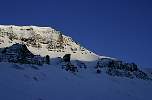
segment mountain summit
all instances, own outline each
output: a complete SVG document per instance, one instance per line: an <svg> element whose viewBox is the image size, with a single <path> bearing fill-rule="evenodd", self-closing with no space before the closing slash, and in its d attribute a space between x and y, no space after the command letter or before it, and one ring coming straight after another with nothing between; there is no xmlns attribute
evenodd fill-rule
<svg viewBox="0 0 152 100"><path fill-rule="evenodd" d="M51 58L58 57L63 57L65 54L70 53L73 60L92 61L98 60L99 56L90 51L86 49L77 42L76 42L70 37L66 36L61 32L56 30L49 27L45 27L29 26L16 26L10 25L8 26L0 25L0 48L7 47L8 47L16 43L25 44L30 51L34 54L43 56L50 55Z"/></svg>

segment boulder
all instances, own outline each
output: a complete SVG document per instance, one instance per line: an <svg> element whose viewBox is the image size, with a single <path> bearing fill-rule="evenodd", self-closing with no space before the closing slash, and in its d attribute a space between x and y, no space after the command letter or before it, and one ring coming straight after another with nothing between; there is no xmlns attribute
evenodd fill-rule
<svg viewBox="0 0 152 100"><path fill-rule="evenodd" d="M65 54L63 57L64 62L70 62L71 54Z"/></svg>

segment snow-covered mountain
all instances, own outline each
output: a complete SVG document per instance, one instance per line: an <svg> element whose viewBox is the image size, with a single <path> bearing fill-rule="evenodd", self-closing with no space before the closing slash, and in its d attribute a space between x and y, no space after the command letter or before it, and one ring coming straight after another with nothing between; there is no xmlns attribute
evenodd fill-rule
<svg viewBox="0 0 152 100"><path fill-rule="evenodd" d="M151 100L152 84L152 76L151 72L142 69L134 63L130 63L114 58L104 56L100 56L88 50L75 41L70 37L66 36L61 32L49 27L25 26L4 25L0 25L0 89L0 100L63 100L115 100L113 99L122 100Z"/></svg>
<svg viewBox="0 0 152 100"><path fill-rule="evenodd" d="M72 38L64 35L59 31L57 31L49 27L45 27L29 26L15 26L11 25L7 26L3 25L0 25L0 46L1 48L6 47L8 47L14 44L18 43L22 44L26 44L28 49L34 54L43 56L50 55L51 58L59 57L63 57L63 55L68 53L72 54L71 57L76 60L77 59L85 61L93 61L98 59L99 57L99 56L89 51L83 47L78 43L72 40Z"/></svg>

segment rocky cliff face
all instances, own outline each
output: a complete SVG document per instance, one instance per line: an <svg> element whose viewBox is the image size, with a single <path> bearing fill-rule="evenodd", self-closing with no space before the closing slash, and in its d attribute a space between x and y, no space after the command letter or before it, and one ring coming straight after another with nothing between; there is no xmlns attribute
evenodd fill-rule
<svg viewBox="0 0 152 100"><path fill-rule="evenodd" d="M10 25L8 26L0 25L0 48L8 47L16 43L25 44L30 51L34 54L43 56L50 55L52 58L60 56L61 57L68 53L72 54L71 58L72 57L74 59L88 60L93 61L91 60L96 60L100 57L99 56L86 49L78 43L76 42L70 37L63 35L62 32L56 30L49 27L45 27L29 26L16 26Z"/></svg>

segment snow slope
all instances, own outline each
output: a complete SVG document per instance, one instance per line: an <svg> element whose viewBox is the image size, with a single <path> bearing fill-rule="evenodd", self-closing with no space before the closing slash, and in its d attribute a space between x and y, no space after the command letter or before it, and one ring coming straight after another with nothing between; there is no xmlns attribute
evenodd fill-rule
<svg viewBox="0 0 152 100"><path fill-rule="evenodd" d="M151 100L152 96L151 94L152 92L152 82L143 80L124 78L108 76L108 75L103 73L101 74L96 74L86 69L86 70L81 72L77 75L74 75L64 70L59 68L61 66L55 65L45 65L41 67L36 66L34 66L39 68L40 69L36 69L28 65L20 65L4 63L0 63L1 68L0 69L0 96L1 100Z"/></svg>

